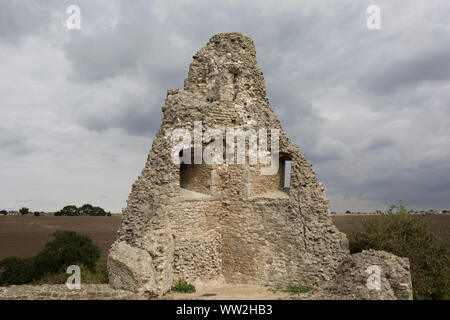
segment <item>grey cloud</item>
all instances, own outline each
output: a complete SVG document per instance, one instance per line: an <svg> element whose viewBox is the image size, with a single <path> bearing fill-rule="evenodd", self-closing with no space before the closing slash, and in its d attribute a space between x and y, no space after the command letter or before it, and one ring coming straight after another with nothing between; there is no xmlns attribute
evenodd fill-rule
<svg viewBox="0 0 450 320"><path fill-rule="evenodd" d="M394 140L393 142L391 137L391 139L385 138L377 138L372 140L365 146L364 150L367 151L372 152L376 151L378 152L382 150L383 149L395 146Z"/></svg>
<svg viewBox="0 0 450 320"><path fill-rule="evenodd" d="M109 31L105 31L95 36L85 35L79 33L72 35L71 41L65 45L65 51L68 58L72 62L73 74L69 77L73 80L92 82L96 82L119 75L126 74L132 74L136 72L140 57L142 53L140 48L142 44L134 38L125 36L119 38L116 33Z"/></svg>
<svg viewBox="0 0 450 320"><path fill-rule="evenodd" d="M363 84L365 88L379 94L389 94L404 87L410 87L424 82L437 81L444 81L450 79L450 46L448 42L446 47L436 43L437 48L432 48L428 51L414 56L406 56L396 61L378 65L376 70L371 70L365 78ZM450 30L447 35L450 39Z"/></svg>
<svg viewBox="0 0 450 320"><path fill-rule="evenodd" d="M161 121L161 109L155 108L156 104L154 97L147 95L141 96L126 94L115 104L107 106L106 110L103 108L90 107L88 111L84 111L78 118L78 123L89 130L98 131L104 131L110 129L122 129L126 134L139 135L154 135ZM160 106L164 105L161 102Z"/></svg>
<svg viewBox="0 0 450 320"><path fill-rule="evenodd" d="M355 196L359 199L383 203L387 206L395 204L401 199L409 207L420 209L439 208L447 208L449 204L447 199L450 192L450 163L440 158L434 159L430 158L421 160L415 165L408 164L414 155L410 152L402 152L398 155L375 150L359 153L355 153L355 157L351 157L337 163L320 163L318 173L326 187L330 187L334 190L340 190L341 194L347 197ZM364 168L362 175L359 169L362 164Z"/></svg>
<svg viewBox="0 0 450 320"><path fill-rule="evenodd" d="M399 200L403 200L410 206L425 208L427 207L444 208L448 205L446 198L450 192L450 176L442 174L442 166L437 170L426 170L420 171L416 169L414 173L404 171L400 169L393 178L392 176L381 179L374 178L365 185L365 190L371 190L371 198L377 200L381 200L385 202L395 203ZM446 165L444 168L450 171L450 166Z"/></svg>
<svg viewBox="0 0 450 320"><path fill-rule="evenodd" d="M2 1L0 8L0 39L9 43L16 44L20 43L23 37L30 34L35 34L44 28L48 22L50 17L50 12L45 4L40 3L33 1L25 1L20 0L16 1Z"/></svg>
<svg viewBox="0 0 450 320"><path fill-rule="evenodd" d="M0 127L0 153L5 153L5 152L14 156L22 156L27 155L33 152L34 148L28 143L28 139L18 132L14 132L13 130L5 130Z"/></svg>

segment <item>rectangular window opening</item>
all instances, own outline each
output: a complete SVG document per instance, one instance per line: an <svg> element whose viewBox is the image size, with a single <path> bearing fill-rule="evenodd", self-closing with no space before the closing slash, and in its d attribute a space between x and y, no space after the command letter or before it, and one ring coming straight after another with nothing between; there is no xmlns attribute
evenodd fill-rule
<svg viewBox="0 0 450 320"><path fill-rule="evenodd" d="M290 187L291 173L291 161L287 160L286 160L284 164L284 169L285 167L284 174L284 188L288 188Z"/></svg>

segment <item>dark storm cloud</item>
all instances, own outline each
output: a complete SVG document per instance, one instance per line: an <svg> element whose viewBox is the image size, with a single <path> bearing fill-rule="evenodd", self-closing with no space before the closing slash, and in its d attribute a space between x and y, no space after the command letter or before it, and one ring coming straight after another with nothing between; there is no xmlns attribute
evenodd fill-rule
<svg viewBox="0 0 450 320"><path fill-rule="evenodd" d="M96 33L89 35L81 33L71 33L70 41L64 45L65 52L73 67L72 80L79 81L99 81L125 74L132 77L142 73L151 78L159 79L167 76L176 68L178 77L186 70L181 70L183 66L179 61L179 57L182 52L179 48L170 43L170 30L166 30L163 26L154 19L151 10L152 6L150 2L144 1L138 1L132 5L128 3L123 5L124 10L120 19L114 29L104 29L93 27ZM190 57L193 53L185 53L185 57ZM165 83L170 82L171 78Z"/></svg>
<svg viewBox="0 0 450 320"><path fill-rule="evenodd" d="M436 41L436 47L432 47L427 51L411 56L407 53L402 58L395 61L390 61L378 66L368 74L363 83L365 88L372 91L377 94L389 94L402 88L412 87L426 82L441 81L445 81L450 79L450 41L440 43ZM448 32L445 36L449 36Z"/></svg>
<svg viewBox="0 0 450 320"><path fill-rule="evenodd" d="M78 121L80 124L90 130L97 131L103 131L116 128L121 129L126 133L134 135L155 135L161 121L162 117L160 109L156 109L151 106L154 97L147 95L137 96L133 96L126 94L114 105L110 105L107 111L93 107L90 111L85 111L79 116Z"/></svg>
<svg viewBox="0 0 450 320"><path fill-rule="evenodd" d="M443 174L444 169L450 172L450 165L447 163L425 169L418 170L417 168L413 170L401 169L395 172L387 171L391 174L385 174L375 171L371 178L364 187L366 192L372 190L371 198L382 202L395 203L400 200L404 200L407 205L415 207L444 207L448 206L447 198L450 193L450 176Z"/></svg>

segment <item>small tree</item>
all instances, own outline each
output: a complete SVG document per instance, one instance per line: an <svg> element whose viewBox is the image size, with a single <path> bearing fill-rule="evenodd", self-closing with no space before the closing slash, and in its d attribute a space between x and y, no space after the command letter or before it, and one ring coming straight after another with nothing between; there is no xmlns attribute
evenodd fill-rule
<svg viewBox="0 0 450 320"><path fill-rule="evenodd" d="M42 276L46 273L57 273L64 270L70 265L77 264L81 264L95 272L95 266L100 256L100 249L92 243L92 241L88 236L77 233L73 231L57 231L53 234L54 240L46 243L45 247L35 258L35 264L38 275Z"/></svg>
<svg viewBox="0 0 450 320"><path fill-rule="evenodd" d="M9 213L5 210L1 210L0 213L0 215L6 215Z"/></svg>
<svg viewBox="0 0 450 320"><path fill-rule="evenodd" d="M25 207L22 207L19 211L20 214L24 215L29 214L29 209Z"/></svg>

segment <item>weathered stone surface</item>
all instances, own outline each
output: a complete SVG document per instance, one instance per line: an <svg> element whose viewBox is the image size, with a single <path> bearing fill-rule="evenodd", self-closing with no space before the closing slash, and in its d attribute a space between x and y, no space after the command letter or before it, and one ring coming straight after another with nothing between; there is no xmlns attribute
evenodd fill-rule
<svg viewBox="0 0 450 320"><path fill-rule="evenodd" d="M64 285L14 285L6 287L0 287L0 300L95 300L109 300L113 299L122 300L126 299L135 300L140 300L145 299L145 297L134 292L123 290L115 290L106 284L82 284L80 290L76 289L70 290Z"/></svg>
<svg viewBox="0 0 450 320"><path fill-rule="evenodd" d="M354 254L348 257L338 269L332 285L328 288L332 292L338 292L344 295L349 295L356 299L373 299L396 300L407 300L412 299L412 289L409 260L406 258L401 258L387 252L371 250L365 250L360 253ZM379 268L379 290L375 289L369 289L368 282L372 282L372 286L375 285L374 281L376 281L374 272L375 268ZM373 274L372 278L369 277Z"/></svg>
<svg viewBox="0 0 450 320"><path fill-rule="evenodd" d="M164 293L170 288L171 278L161 281L159 278L160 272L156 269L152 258L148 251L130 245L122 241L117 241L112 246L108 258L109 282L112 287L118 289L126 289L144 294L148 296L158 296ZM170 272L169 276L173 275Z"/></svg>
<svg viewBox="0 0 450 320"><path fill-rule="evenodd" d="M142 173L133 185L123 215L123 219L108 267L113 287L121 286L138 292L149 290L153 282L157 288L153 292L160 293L171 286L173 279L183 278L189 281L223 279L227 282L234 282L281 286L297 284L318 286L333 279L336 271L349 256L347 238L332 224L328 202L323 187L318 181L310 163L284 132L269 103L262 73L257 65L255 47L251 39L239 33L226 33L213 36L204 48L195 54L184 83L184 90L168 89L164 107L162 124L153 141L152 148ZM195 121L202 121L203 130L219 128L223 138L227 129L255 130L264 129L276 129L280 131L279 147L280 165L277 173L270 176L260 174L260 165L219 163L213 164L177 164L172 161L171 152L175 144L169 137L174 129L187 129L192 134ZM151 265L147 281L134 280L124 270L133 269L140 256ZM291 161L290 186L284 188L284 172L287 161ZM125 248L136 248L129 262ZM117 243L125 243L129 246L117 251ZM231 147L224 141L225 149Z"/></svg>

